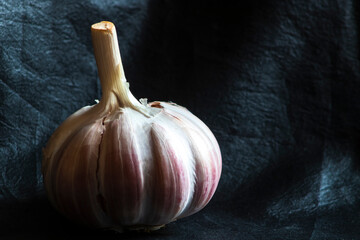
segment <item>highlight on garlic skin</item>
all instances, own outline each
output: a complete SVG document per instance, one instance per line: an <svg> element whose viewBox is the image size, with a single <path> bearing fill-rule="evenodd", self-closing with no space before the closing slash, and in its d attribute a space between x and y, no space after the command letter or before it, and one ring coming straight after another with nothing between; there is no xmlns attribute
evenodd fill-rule
<svg viewBox="0 0 360 240"><path fill-rule="evenodd" d="M146 99L136 100L129 90L125 77L120 56L115 26L110 22L102 22L92 25L91 30L95 57L102 88L102 98L99 103L82 108L67 118L52 135L44 151L42 166L45 187L49 198L58 211L74 221L99 228L154 230L167 223L193 214L205 207L212 197L217 187L220 178L222 166L220 149L214 136L205 124L185 108L173 103L161 102L147 103Z"/></svg>

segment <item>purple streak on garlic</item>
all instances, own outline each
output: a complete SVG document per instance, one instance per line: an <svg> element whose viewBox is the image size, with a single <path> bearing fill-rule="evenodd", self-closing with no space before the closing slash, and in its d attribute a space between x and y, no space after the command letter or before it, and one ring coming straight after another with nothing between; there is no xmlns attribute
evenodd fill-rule
<svg viewBox="0 0 360 240"><path fill-rule="evenodd" d="M43 167L44 182L50 201L62 213L74 221L102 228L113 228L120 229L124 227L151 230L175 220L195 213L205 207L213 195L219 182L222 166L220 149L214 136L205 124L186 109L173 103L157 102L146 104L143 100L140 104L130 93L125 77L118 48L115 26L109 22L101 22L92 26L93 43L103 94L101 101L96 105L84 107L65 120L52 136L44 150Z"/></svg>

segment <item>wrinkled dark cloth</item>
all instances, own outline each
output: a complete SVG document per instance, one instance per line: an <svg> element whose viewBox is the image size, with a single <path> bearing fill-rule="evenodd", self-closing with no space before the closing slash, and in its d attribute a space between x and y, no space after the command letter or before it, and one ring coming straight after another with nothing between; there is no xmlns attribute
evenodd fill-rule
<svg viewBox="0 0 360 240"><path fill-rule="evenodd" d="M0 239L74 239L80 236L96 239L309 239L360 239L360 84L359 45L360 4L358 0L296 1L245 0L241 1L162 1L158 0L132 1L11 0L0 3ZM102 20L110 20L116 25L125 72L133 93L137 98L146 97L151 101L156 100L172 101L186 107L207 124L218 140L223 156L223 170L218 189L209 205L194 216L179 220L154 233L131 233L119 234L109 231L98 231L79 226L64 218L51 207L45 195L41 173L42 150L51 134L64 119L83 106L92 104L102 96L91 43L90 25Z"/></svg>

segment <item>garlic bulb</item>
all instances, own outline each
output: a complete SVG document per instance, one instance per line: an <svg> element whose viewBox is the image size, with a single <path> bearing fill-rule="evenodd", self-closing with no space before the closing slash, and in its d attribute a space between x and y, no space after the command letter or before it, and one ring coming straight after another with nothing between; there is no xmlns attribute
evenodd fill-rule
<svg viewBox="0 0 360 240"><path fill-rule="evenodd" d="M152 230L177 219L196 213L209 202L215 191L220 177L222 165L220 151L217 141L206 125L186 109L173 103L159 102L147 103L145 99L138 101L132 95L127 84L122 66L115 27L111 22L101 22L93 25L91 29L95 56L102 88L102 98L100 102L92 106L83 107L65 120L52 135L44 151L42 169L46 191L51 202L62 214L75 221L101 228L112 228L120 230L124 228Z"/></svg>

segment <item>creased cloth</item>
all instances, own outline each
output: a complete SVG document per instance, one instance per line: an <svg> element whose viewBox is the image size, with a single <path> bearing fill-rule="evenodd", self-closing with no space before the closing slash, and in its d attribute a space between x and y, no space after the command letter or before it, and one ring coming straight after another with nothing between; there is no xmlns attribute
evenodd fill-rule
<svg viewBox="0 0 360 240"><path fill-rule="evenodd" d="M132 91L137 98L147 97L151 101L157 100L172 101L187 108L207 124L218 140L223 156L223 171L219 186L211 203L198 214L172 223L150 236L142 233L126 233L121 237L135 239L292 239L360 239L360 121L359 2L355 0L317 1L281 1L259 0L229 1L170 1L150 0L92 1L48 0L42 1L14 0L0 2L0 221L1 235L36 239L56 236L62 240L81 235L96 239L104 236L113 239L120 236L113 233L91 230L73 224L58 214L47 201L41 175L42 149L56 127L72 113L83 106L95 104L95 99L102 98L91 41L90 26L102 20L112 21L116 25L125 73Z"/></svg>

